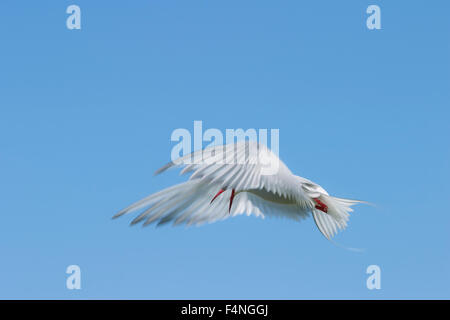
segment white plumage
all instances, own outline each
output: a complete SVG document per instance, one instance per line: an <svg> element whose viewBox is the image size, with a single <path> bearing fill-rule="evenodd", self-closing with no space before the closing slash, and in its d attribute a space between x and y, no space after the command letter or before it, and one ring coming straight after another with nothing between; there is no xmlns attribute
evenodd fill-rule
<svg viewBox="0 0 450 320"><path fill-rule="evenodd" d="M197 225L207 222L212 222L241 214L260 216L280 216L298 220L308 217L311 212L317 226L324 236L329 239L347 226L351 206L362 201L337 198L330 196L320 185L299 176L294 175L276 155L265 146L256 142L243 141L233 144L209 147L179 158L167 164L154 174L158 174L174 166L184 167L180 174L192 172L188 181L168 188L147 197L133 204L116 214L113 218L142 209L146 209L132 220L131 224L143 222L144 226L156 221L159 225L171 222L178 224Z"/></svg>

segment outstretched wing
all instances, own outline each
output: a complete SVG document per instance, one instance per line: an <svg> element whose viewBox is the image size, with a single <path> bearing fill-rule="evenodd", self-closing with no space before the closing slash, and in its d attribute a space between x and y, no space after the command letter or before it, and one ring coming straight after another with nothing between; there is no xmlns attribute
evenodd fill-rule
<svg viewBox="0 0 450 320"><path fill-rule="evenodd" d="M253 193L247 192L241 192L236 194L232 207L229 210L229 201L231 194L231 190L226 190L215 201L210 202L214 195L220 188L219 184L205 184L198 180L191 180L163 190L157 193L151 195L135 203L116 214L113 218L145 208L147 208L131 221L132 225L142 222L144 226L148 225L155 222L159 225L165 224L171 222L175 225L181 224L196 225L213 222L242 214L253 215L264 218L266 216L285 217L298 220L307 216L307 211L300 210L295 204L277 203L271 201L267 201Z"/></svg>
<svg viewBox="0 0 450 320"><path fill-rule="evenodd" d="M221 188L234 189L237 191L255 189L263 189L280 197L299 203L305 202L305 195L296 178L284 163L270 150L265 146L252 141L242 141L234 144L215 146L200 150L174 160L158 170L154 174L158 174L174 166L185 166L180 174L191 172L190 180L200 180L205 184L218 184Z"/></svg>
<svg viewBox="0 0 450 320"><path fill-rule="evenodd" d="M132 225L143 221L145 225L158 221L158 225L170 222L176 224L185 223L189 225L215 221L242 214L261 216L281 216L296 219L305 218L308 214L308 204L296 178L278 157L264 146L254 142L245 141L234 144L207 148L177 159L158 170L157 174L175 166L185 166L181 173L192 172L189 181L166 189L151 195L139 201L118 213L115 217L149 207L132 221ZM230 198L234 189L236 195L230 209ZM225 190L217 199L211 202L219 190Z"/></svg>

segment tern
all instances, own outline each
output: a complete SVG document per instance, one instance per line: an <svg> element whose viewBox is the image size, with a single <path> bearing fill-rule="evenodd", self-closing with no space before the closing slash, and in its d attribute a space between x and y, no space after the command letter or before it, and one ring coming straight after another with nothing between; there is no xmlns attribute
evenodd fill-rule
<svg viewBox="0 0 450 320"><path fill-rule="evenodd" d="M330 196L323 187L305 178L293 174L285 164L271 150L261 143L250 141L242 141L236 143L210 147L188 154L170 162L155 172L155 175L163 172L172 167L184 167L179 174L192 173L187 181L173 186L148 196L118 212L114 218L143 209L146 209L131 221L131 225L143 222L144 227L154 222L161 225L171 222L175 225L183 224L194 225L209 223L243 214L252 215L263 218L276 216L299 220L312 216L320 232L329 240L340 231L346 228L353 205L367 202Z"/></svg>

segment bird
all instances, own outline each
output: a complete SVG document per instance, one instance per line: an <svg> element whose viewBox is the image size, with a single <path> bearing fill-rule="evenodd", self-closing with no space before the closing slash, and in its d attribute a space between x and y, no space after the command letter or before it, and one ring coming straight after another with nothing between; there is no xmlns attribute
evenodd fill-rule
<svg viewBox="0 0 450 320"><path fill-rule="evenodd" d="M173 167L182 167L180 175L191 173L188 180L150 195L130 205L113 216L115 218L140 210L144 210L131 221L131 225L142 223L144 227L155 222L158 226L170 223L174 225L184 224L188 226L214 222L244 214L263 218L267 217L284 217L298 221L312 216L319 231L329 240L340 231L346 229L353 204L366 203L365 201L340 198L329 195L320 185L300 176L295 175L279 158L276 154L265 145L256 141L246 140L227 144L211 146L195 151L171 161L155 172L155 176Z"/></svg>

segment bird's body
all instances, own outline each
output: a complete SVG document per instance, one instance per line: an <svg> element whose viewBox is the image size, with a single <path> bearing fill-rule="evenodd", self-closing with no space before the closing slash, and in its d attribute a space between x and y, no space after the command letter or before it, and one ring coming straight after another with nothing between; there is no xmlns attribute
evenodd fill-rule
<svg viewBox="0 0 450 320"><path fill-rule="evenodd" d="M144 226L157 221L159 225L171 222L176 225L185 223L189 225L215 221L242 214L261 216L279 216L298 220L308 217L311 212L315 222L321 232L329 239L339 230L346 227L351 206L362 201L337 198L330 196L320 185L292 173L289 169L276 155L263 145L255 142L244 141L233 144L210 147L176 159L157 171L158 174L173 166L184 166L182 173L192 172L188 181L168 188L144 198L119 212L115 217L149 207L133 220L132 225L144 221Z"/></svg>

